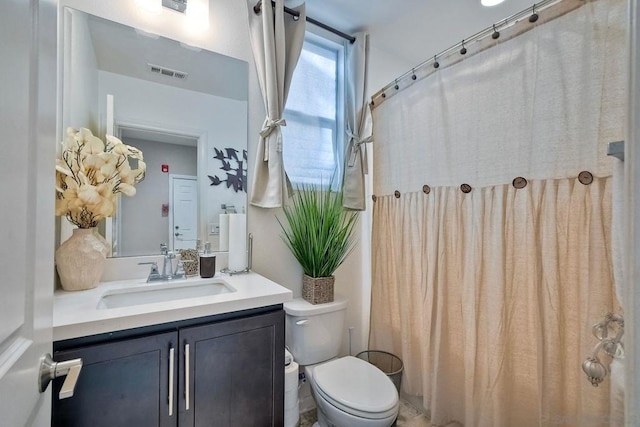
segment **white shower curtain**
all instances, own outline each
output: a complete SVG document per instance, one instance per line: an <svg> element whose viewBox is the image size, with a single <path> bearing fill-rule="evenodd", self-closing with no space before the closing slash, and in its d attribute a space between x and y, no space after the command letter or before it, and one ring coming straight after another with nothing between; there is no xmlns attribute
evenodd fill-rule
<svg viewBox="0 0 640 427"><path fill-rule="evenodd" d="M403 391L421 397L436 425L458 420L466 426L617 425L622 414L611 414L608 381L594 389L580 369L581 362L596 343L590 328L609 311L618 311L612 268L612 159L606 157L606 143L623 139L626 109L625 40L627 3L623 0L597 0L443 69L385 100L374 109L374 198L372 249L373 278L370 347L394 352L404 360Z"/></svg>

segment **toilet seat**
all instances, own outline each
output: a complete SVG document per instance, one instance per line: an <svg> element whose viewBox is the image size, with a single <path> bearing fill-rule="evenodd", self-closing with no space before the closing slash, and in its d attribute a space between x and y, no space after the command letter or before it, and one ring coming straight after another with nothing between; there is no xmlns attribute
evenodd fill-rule
<svg viewBox="0 0 640 427"><path fill-rule="evenodd" d="M316 384L316 390L327 402L345 412L358 417L372 419L383 419L397 414L398 406L398 393L390 379L380 370L366 361L350 356L348 356L321 364L313 369L312 381Z"/></svg>

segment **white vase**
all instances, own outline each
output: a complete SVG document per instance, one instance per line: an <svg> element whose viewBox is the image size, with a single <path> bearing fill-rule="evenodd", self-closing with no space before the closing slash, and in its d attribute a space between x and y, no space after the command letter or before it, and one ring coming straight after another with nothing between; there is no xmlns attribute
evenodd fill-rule
<svg viewBox="0 0 640 427"><path fill-rule="evenodd" d="M60 245L55 254L55 261L61 284L63 289L67 291L77 291L91 289L96 287L100 281L104 269L107 253L107 249L101 240L96 237L93 227L88 229L74 229L72 236Z"/></svg>
<svg viewBox="0 0 640 427"><path fill-rule="evenodd" d="M97 227L92 228L94 234L101 242L105 247L106 251L105 255L107 257L111 256L111 245L103 235L99 232Z"/></svg>

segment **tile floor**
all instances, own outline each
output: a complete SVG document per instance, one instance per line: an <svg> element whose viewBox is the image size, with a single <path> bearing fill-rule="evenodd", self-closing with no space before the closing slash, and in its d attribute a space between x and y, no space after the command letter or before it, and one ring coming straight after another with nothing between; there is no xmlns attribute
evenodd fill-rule
<svg viewBox="0 0 640 427"><path fill-rule="evenodd" d="M398 427L432 427L428 419L424 413L410 404L410 403L403 399L400 399L400 409L397 424ZM299 427L311 427L316 420L316 411L314 410L301 414Z"/></svg>

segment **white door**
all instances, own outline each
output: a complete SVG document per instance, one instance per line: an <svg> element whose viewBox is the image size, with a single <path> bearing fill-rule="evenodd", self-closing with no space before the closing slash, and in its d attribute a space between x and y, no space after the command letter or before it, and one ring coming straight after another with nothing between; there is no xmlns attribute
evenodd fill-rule
<svg viewBox="0 0 640 427"><path fill-rule="evenodd" d="M197 177L193 176L175 175L170 175L170 194L171 198L170 215L170 234L173 245L171 249L192 249L196 247L198 218Z"/></svg>
<svg viewBox="0 0 640 427"><path fill-rule="evenodd" d="M57 137L56 132L56 2L51 0L7 0L2 2L3 11L0 15L0 73L4 78L0 79L0 133L2 137L0 157L0 199L4 205L0 209L0 225L2 240L0 247L0 424L4 426L50 425L50 393L39 394L37 383L40 356L52 350L52 306L54 262L54 162Z"/></svg>

